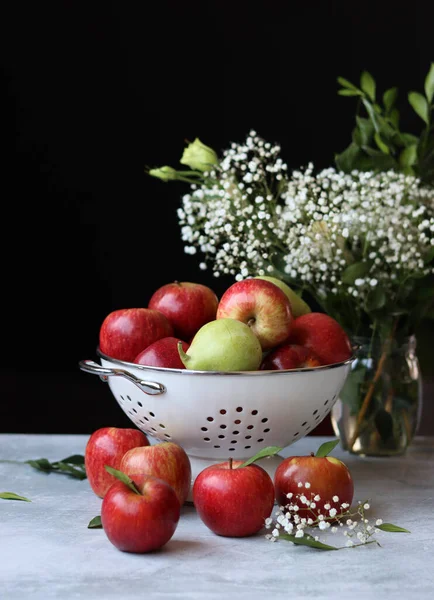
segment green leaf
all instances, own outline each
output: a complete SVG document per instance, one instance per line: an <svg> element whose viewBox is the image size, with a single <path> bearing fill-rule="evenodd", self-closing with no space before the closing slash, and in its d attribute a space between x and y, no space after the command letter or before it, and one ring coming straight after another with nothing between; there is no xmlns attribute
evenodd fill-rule
<svg viewBox="0 0 434 600"><path fill-rule="evenodd" d="M389 148L381 138L380 134L377 131L374 135L374 137L375 141L379 149L385 154L390 154L390 152Z"/></svg>
<svg viewBox="0 0 434 600"><path fill-rule="evenodd" d="M357 116L356 119L357 125L357 129L359 133L359 146L364 146L370 144L374 134L374 127L370 119L364 118Z"/></svg>
<svg viewBox="0 0 434 600"><path fill-rule="evenodd" d="M362 92L358 90L343 89L339 89L341 90L338 90L338 95L345 96L361 96L362 94Z"/></svg>
<svg viewBox="0 0 434 600"><path fill-rule="evenodd" d="M355 280L363 277L370 271L371 263L359 261L350 265L343 271L342 276L342 282L349 285L354 284Z"/></svg>
<svg viewBox="0 0 434 600"><path fill-rule="evenodd" d="M375 131L379 131L378 121L377 120L377 116L371 103L364 98L363 97L362 101L370 118L371 119L375 129Z"/></svg>
<svg viewBox="0 0 434 600"><path fill-rule="evenodd" d="M353 142L341 153L335 156L335 162L338 169L339 170L347 173L354 169L357 160L361 153L360 148Z"/></svg>
<svg viewBox="0 0 434 600"><path fill-rule="evenodd" d="M66 463L60 462L58 463L54 463L55 469L59 471L69 475L75 478L83 480L87 478L85 471Z"/></svg>
<svg viewBox="0 0 434 600"><path fill-rule="evenodd" d="M72 455L60 461L51 462L44 458L26 461L26 463L36 469L47 473L54 472L63 473L78 479L82 480L87 478L84 462L84 455Z"/></svg>
<svg viewBox="0 0 434 600"><path fill-rule="evenodd" d="M428 103L425 97L421 94L417 92L410 92L408 96L408 100L414 110L419 117L427 124L429 124L429 108Z"/></svg>
<svg viewBox="0 0 434 600"><path fill-rule="evenodd" d="M386 295L383 288L378 285L368 292L365 303L365 309L368 313L373 311L378 310L384 307L386 303Z"/></svg>
<svg viewBox="0 0 434 600"><path fill-rule="evenodd" d="M262 449L256 454L252 457L247 460L238 467L236 468L241 468L249 465L263 458L269 457L279 453L284 448L275 446L269 446Z"/></svg>
<svg viewBox="0 0 434 600"><path fill-rule="evenodd" d="M412 134L406 133L400 133L399 136L405 146L413 145L417 145L419 141L418 137Z"/></svg>
<svg viewBox="0 0 434 600"><path fill-rule="evenodd" d="M385 91L383 95L383 103L387 113L391 113L390 112L394 105L396 101L398 93L398 89L396 86Z"/></svg>
<svg viewBox="0 0 434 600"><path fill-rule="evenodd" d="M323 550L331 551L332 550L339 550L339 548L329 545L323 543L315 540L312 536L308 535L303 536L298 538L291 534L280 534L278 538L279 540L281 539L292 542L297 545L302 545L307 546L318 549Z"/></svg>
<svg viewBox="0 0 434 600"><path fill-rule="evenodd" d="M15 500L28 502L32 502L28 498L19 495L12 492L0 492L0 499Z"/></svg>
<svg viewBox="0 0 434 600"><path fill-rule="evenodd" d="M336 439L328 442L323 443L318 449L315 455L315 456L320 457L325 457L329 455L335 447L339 444L340 440Z"/></svg>
<svg viewBox="0 0 434 600"><path fill-rule="evenodd" d="M115 469L105 464L106 471L115 477L129 487L133 491L138 495L142 495L131 478L121 471Z"/></svg>
<svg viewBox="0 0 434 600"><path fill-rule="evenodd" d="M103 528L101 518L102 517L98 515L92 519L91 520L88 525L88 528L92 528L90 529L97 528Z"/></svg>
<svg viewBox="0 0 434 600"><path fill-rule="evenodd" d="M389 118L392 124L398 129L399 125L400 117L400 113L398 109L394 108L390 113Z"/></svg>
<svg viewBox="0 0 434 600"><path fill-rule="evenodd" d="M376 84L374 79L370 73L365 70L361 75L360 84L362 89L373 102L375 101L376 93Z"/></svg>
<svg viewBox="0 0 434 600"><path fill-rule="evenodd" d="M337 80L339 84L346 88L359 91L357 87L353 84L344 78L342 77L337 77Z"/></svg>
<svg viewBox="0 0 434 600"><path fill-rule="evenodd" d="M383 531L390 532L400 532L411 533L410 531L401 527L394 525L390 523L382 523L381 525L375 526L379 529Z"/></svg>
<svg viewBox="0 0 434 600"><path fill-rule="evenodd" d="M424 260L425 264L429 264L434 258L434 246L431 246L430 248L424 257Z"/></svg>
<svg viewBox="0 0 434 600"><path fill-rule="evenodd" d="M350 414L353 416L358 414L362 399L361 391L360 389L366 377L367 367L358 362L356 367L350 371L342 389L339 395L340 400L348 406L350 410Z"/></svg>
<svg viewBox="0 0 434 600"><path fill-rule="evenodd" d="M85 463L84 455L80 455L76 454L77 455L72 455L65 458L58 462L66 463L84 467Z"/></svg>
<svg viewBox="0 0 434 600"><path fill-rule="evenodd" d="M426 97L429 103L431 103L434 97L434 63L431 63L430 69L427 76L426 77L425 81L424 86Z"/></svg>
<svg viewBox="0 0 434 600"><path fill-rule="evenodd" d="M399 163L402 168L411 167L416 163L417 159L417 145L413 144L404 148L400 154L399 159Z"/></svg>

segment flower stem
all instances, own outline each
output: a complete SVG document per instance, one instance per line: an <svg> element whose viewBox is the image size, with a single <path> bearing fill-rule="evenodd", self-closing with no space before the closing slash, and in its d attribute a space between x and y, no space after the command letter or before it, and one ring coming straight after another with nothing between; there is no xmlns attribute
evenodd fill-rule
<svg viewBox="0 0 434 600"><path fill-rule="evenodd" d="M351 451L360 433L360 429L362 422L369 407L371 399L373 395L376 384L382 373L384 365L388 355L390 344L393 338L397 322L395 321L387 338L384 344L375 374L371 382L368 390L365 396L360 410L357 416L356 425L354 432L349 442L349 450Z"/></svg>

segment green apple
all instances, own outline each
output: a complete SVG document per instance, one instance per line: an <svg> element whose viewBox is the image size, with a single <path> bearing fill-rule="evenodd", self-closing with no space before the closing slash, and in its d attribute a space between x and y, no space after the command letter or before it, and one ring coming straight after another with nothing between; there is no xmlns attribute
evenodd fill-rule
<svg viewBox="0 0 434 600"><path fill-rule="evenodd" d="M195 335L187 351L183 350L181 343L177 344L179 355L186 369L204 371L245 371L258 370L262 359L262 350L260 342L249 326L239 320L228 318L214 320L202 326Z"/></svg>
<svg viewBox="0 0 434 600"><path fill-rule="evenodd" d="M311 312L311 309L307 303L286 284L286 283L279 279L271 276L257 276L256 279L262 279L270 282L276 285L285 293L288 298L290 302L294 318Z"/></svg>

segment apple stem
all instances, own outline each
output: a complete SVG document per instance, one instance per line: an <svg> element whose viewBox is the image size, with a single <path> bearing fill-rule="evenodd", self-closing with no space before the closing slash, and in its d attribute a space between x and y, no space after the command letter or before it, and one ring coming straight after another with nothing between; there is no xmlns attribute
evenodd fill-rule
<svg viewBox="0 0 434 600"><path fill-rule="evenodd" d="M190 356L184 352L181 341L178 341L177 345L179 356L182 362L187 369L188 367L188 363L190 360Z"/></svg>
<svg viewBox="0 0 434 600"><path fill-rule="evenodd" d="M256 320L254 317L252 317L247 321L247 325L250 327L251 327L255 324Z"/></svg>
<svg viewBox="0 0 434 600"><path fill-rule="evenodd" d="M314 457L315 456L314 452L312 452L310 453L311 457Z"/></svg>
<svg viewBox="0 0 434 600"><path fill-rule="evenodd" d="M233 459L231 458L229 458L229 469L233 469Z"/></svg>

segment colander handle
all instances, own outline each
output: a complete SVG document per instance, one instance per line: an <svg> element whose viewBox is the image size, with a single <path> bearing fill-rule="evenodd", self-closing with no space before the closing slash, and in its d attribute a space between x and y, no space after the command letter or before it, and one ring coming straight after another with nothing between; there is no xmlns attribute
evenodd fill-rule
<svg viewBox="0 0 434 600"><path fill-rule="evenodd" d="M91 360L81 360L79 364L80 369L88 373L95 374L99 376L101 380L107 382L109 376L120 376L125 378L135 384L140 390L149 395L157 395L165 393L166 389L164 385L158 382L141 380L133 374L121 369L110 368L104 367Z"/></svg>

